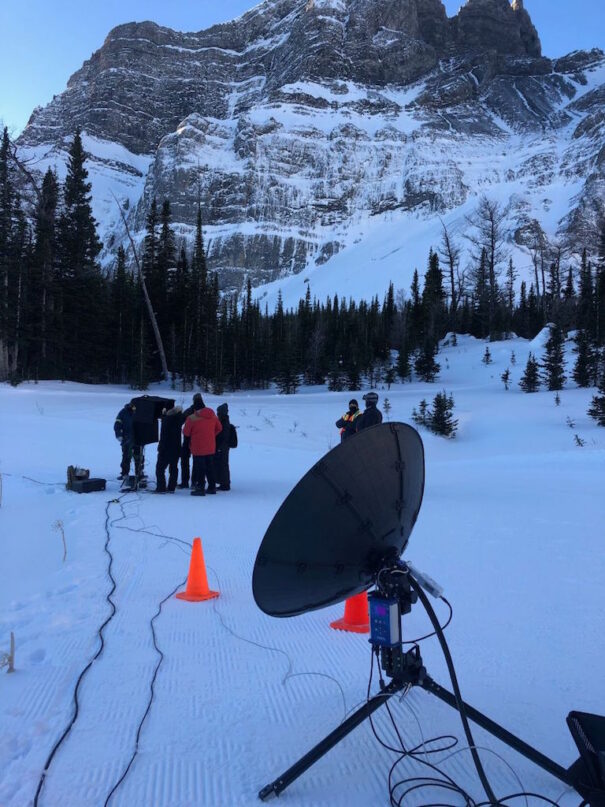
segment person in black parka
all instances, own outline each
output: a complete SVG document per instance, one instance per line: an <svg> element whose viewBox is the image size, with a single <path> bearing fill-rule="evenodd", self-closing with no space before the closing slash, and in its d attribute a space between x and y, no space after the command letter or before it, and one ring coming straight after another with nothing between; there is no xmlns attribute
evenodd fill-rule
<svg viewBox="0 0 605 807"><path fill-rule="evenodd" d="M180 458L181 462L181 482L179 485L180 488L188 488L190 480L190 459L191 455L190 446L190 438L183 436L181 452ZM195 402L202 399L201 393L195 393L193 396L193 404L185 410L183 414L183 422L185 422L189 416L193 414Z"/></svg>
<svg viewBox="0 0 605 807"><path fill-rule="evenodd" d="M178 477L178 464L181 453L181 431L184 420L183 410L179 405L163 413L161 420L161 431L158 446L156 470L156 488L155 493L174 493ZM166 486L165 471L168 466L169 474L168 489Z"/></svg>
<svg viewBox="0 0 605 807"><path fill-rule="evenodd" d="M118 478L121 479L129 475L131 462L133 458L134 448L134 416L136 409L134 402L132 401L124 406L117 415L114 425L114 432L121 445L122 452L121 467L121 472ZM137 461L135 457L135 470L137 466Z"/></svg>
<svg viewBox="0 0 605 807"><path fill-rule="evenodd" d="M356 420L356 432L359 432L364 429L382 423L383 418L381 412L377 407L378 395L375 391L371 391L363 395L363 399L367 408L364 411Z"/></svg>
<svg viewBox="0 0 605 807"><path fill-rule="evenodd" d="M231 486L230 481L229 455L230 448L233 446L234 438L232 433L235 429L230 422L228 412L228 403L223 403L217 407L217 414L222 426L222 431L217 435L216 440L215 469L218 486L217 490L225 491L229 491Z"/></svg>

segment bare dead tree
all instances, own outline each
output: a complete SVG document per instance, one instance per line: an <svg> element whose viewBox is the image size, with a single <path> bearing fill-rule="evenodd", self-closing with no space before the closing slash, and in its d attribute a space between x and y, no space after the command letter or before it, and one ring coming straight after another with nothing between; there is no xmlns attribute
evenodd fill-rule
<svg viewBox="0 0 605 807"><path fill-rule="evenodd" d="M119 210L133 253L137 270L138 277L142 290L160 358L162 369L162 374L165 381L169 378L169 374L164 347L156 316L151 303L135 244L122 208L113 191L111 191L113 197Z"/></svg>
<svg viewBox="0 0 605 807"><path fill-rule="evenodd" d="M532 244L530 248L534 270L535 286L536 294L541 303L543 311L544 309L546 293L545 268L545 263L547 259L548 247L548 242L544 231L538 221L534 220L531 223L531 230ZM540 277L542 282L540 287Z"/></svg>
<svg viewBox="0 0 605 807"><path fill-rule="evenodd" d="M444 262L448 268L450 281L450 285L452 330L456 332L456 315L460 297L459 289L457 283L460 255L460 249L454 241L442 219L440 219L442 227L442 235L440 249L440 255Z"/></svg>
<svg viewBox="0 0 605 807"><path fill-rule="evenodd" d="M487 264L487 271L489 302L489 331L491 335L497 305L499 268L508 255L505 246L505 234L504 223L506 215L506 211L498 202L490 200L483 195L475 212L467 218L468 224L472 227L472 231L466 237L474 247L474 260L478 263L484 251Z"/></svg>
<svg viewBox="0 0 605 807"><path fill-rule="evenodd" d="M42 192L38 182L29 167L29 163L18 156L16 143L9 137L9 143L10 147L9 152L9 157L12 162L19 171L25 178L34 191L36 195L38 202L40 202L42 197Z"/></svg>

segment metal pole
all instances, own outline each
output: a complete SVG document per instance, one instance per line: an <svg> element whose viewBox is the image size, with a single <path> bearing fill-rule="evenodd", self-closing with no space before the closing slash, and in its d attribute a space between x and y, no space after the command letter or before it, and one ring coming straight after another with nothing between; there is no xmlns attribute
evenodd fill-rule
<svg viewBox="0 0 605 807"><path fill-rule="evenodd" d="M277 796L335 745L388 700L394 694L401 690L404 685L392 681L381 693L376 695L369 700L326 737L272 783L259 790L259 797L263 802L273 795Z"/></svg>

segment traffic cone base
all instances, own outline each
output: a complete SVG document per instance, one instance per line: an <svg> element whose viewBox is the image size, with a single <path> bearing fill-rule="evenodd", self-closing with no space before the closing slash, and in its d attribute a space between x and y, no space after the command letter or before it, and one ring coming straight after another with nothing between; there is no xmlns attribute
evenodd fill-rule
<svg viewBox="0 0 605 807"><path fill-rule="evenodd" d="M364 624L360 625L354 625L349 623L343 618L341 619L330 623L330 627L337 630L341 630L350 632L361 633L369 633L369 626Z"/></svg>
<svg viewBox="0 0 605 807"><path fill-rule="evenodd" d="M220 593L218 591L208 590L208 592L200 595L190 594L186 591L177 593L176 598L184 600L193 602L198 601L202 601L219 597Z"/></svg>
<svg viewBox="0 0 605 807"><path fill-rule="evenodd" d="M330 627L334 629L358 633L369 633L369 612L368 605L367 594L365 591L347 599L345 603L345 613L343 618L330 623Z"/></svg>
<svg viewBox="0 0 605 807"><path fill-rule="evenodd" d="M186 589L184 592L177 593L176 597L183 600L192 602L209 600L219 596L219 592L210 590L208 585L205 565L201 541L200 537L196 537L193 542L189 572Z"/></svg>

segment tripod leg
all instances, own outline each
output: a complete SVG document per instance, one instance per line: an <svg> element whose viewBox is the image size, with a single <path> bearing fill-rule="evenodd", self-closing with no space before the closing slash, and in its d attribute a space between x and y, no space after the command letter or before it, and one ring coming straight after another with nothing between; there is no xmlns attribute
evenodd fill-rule
<svg viewBox="0 0 605 807"><path fill-rule="evenodd" d="M469 719L536 764L566 784L574 786L572 780L567 770L490 719L469 705L463 702L465 713ZM421 685L425 689L449 705L458 710L458 706L455 696L430 678L426 676Z"/></svg>
<svg viewBox="0 0 605 807"><path fill-rule="evenodd" d="M272 783L267 785L259 791L259 798L264 801L272 795L278 795L333 747L389 699L394 694L401 690L404 685L392 681L382 692L369 700L326 737Z"/></svg>

